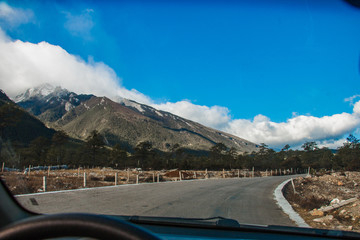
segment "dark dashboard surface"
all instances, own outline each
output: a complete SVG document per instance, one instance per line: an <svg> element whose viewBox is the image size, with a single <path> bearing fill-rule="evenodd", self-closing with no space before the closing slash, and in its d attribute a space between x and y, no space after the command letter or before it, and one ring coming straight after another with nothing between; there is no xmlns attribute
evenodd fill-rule
<svg viewBox="0 0 360 240"><path fill-rule="evenodd" d="M275 226L247 225L239 224L236 226L233 224L237 224L227 219L222 219L206 223L206 221L195 219L191 224L190 219L162 218L144 217L130 216L132 217L118 217L120 218L138 225L154 233L162 239L359 239L360 235L357 233L351 232L306 228Z"/></svg>

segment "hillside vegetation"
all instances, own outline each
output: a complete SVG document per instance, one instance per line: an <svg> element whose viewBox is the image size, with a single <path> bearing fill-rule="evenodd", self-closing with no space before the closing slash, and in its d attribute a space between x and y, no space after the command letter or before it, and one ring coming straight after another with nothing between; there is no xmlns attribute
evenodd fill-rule
<svg viewBox="0 0 360 240"><path fill-rule="evenodd" d="M154 169L207 169L212 170L252 168L259 170L269 170L292 169L300 172L309 167L313 169L360 170L360 141L352 135L348 137L346 143L335 152L326 148L318 148L316 142L305 142L300 150L292 150L288 144L278 153L263 143L258 146L245 140L203 126L194 122L134 102L124 101L120 104L105 98L91 96L80 99L72 93L65 95L71 98L77 105L69 105L69 101L59 98L59 90L48 102L59 100L67 110L60 118L47 124L54 126L58 131L48 128L39 120L25 111L9 99L2 91L0 97L0 137L1 148L0 159L6 166L21 169L30 165L58 165L65 164L71 167L88 166L110 167L120 169L131 168ZM51 107L44 107L48 113L55 109ZM22 103L29 103L28 100Z"/></svg>

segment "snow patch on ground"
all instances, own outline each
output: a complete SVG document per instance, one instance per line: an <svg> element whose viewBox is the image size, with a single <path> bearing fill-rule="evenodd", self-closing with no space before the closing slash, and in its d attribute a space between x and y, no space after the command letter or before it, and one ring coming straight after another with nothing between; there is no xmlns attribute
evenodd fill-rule
<svg viewBox="0 0 360 240"><path fill-rule="evenodd" d="M193 128L193 126L189 123L185 121L184 121L189 127Z"/></svg>
<svg viewBox="0 0 360 240"><path fill-rule="evenodd" d="M158 111L155 110L155 112L158 116L163 117L163 114Z"/></svg>
<svg viewBox="0 0 360 240"><path fill-rule="evenodd" d="M70 102L66 102L65 105L65 109L67 112L74 108L75 108L74 105L73 106Z"/></svg>
<svg viewBox="0 0 360 240"><path fill-rule="evenodd" d="M32 92L30 93L38 95L39 93L42 96L46 96L52 93L53 91L54 93L55 87L51 86L53 85L47 84L43 84L45 85L42 85L38 88L32 89Z"/></svg>
<svg viewBox="0 0 360 240"><path fill-rule="evenodd" d="M135 102L125 99L123 99L122 102L125 106L130 107L132 107L136 109L140 112L145 112L145 111L141 106L141 105Z"/></svg>

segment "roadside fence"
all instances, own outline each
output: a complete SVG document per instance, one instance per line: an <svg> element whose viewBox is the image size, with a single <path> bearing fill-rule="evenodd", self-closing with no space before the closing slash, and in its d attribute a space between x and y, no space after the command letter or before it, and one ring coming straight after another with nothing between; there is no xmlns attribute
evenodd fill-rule
<svg viewBox="0 0 360 240"><path fill-rule="evenodd" d="M169 170L150 170L144 171L139 168L120 170L109 168L84 168L80 167L76 169L70 169L67 165L47 166L30 166L22 172L11 169L7 169L3 162L1 172L1 177L10 187L10 191L13 186L15 194L52 191L107 186L114 186L126 184L157 183L169 181L178 181L210 179L244 178L265 177L287 175L306 173L311 169L269 169L258 171L253 167L250 169L232 169L228 170L224 169L222 171L202 170L181 170L177 169ZM24 184L19 187L19 180L22 180Z"/></svg>

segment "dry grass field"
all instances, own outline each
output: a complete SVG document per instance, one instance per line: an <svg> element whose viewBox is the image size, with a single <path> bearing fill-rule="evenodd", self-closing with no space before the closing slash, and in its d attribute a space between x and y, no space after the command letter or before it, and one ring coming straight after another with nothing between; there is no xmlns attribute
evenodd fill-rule
<svg viewBox="0 0 360 240"><path fill-rule="evenodd" d="M135 169L123 170L117 170L109 168L98 168L84 169L80 168L78 169L59 170L45 171L31 171L26 173L20 172L4 172L0 173L0 177L6 184L10 190L14 195L30 193L34 193L48 191L54 191L96 187L108 186L126 184L149 183L154 182L187 180L213 178L226 178L270 176L270 174L275 175L275 171L272 172L268 171L258 172L260 171L243 170L211 171L173 170L151 171L143 171ZM46 177L46 187L44 190L44 177Z"/></svg>

